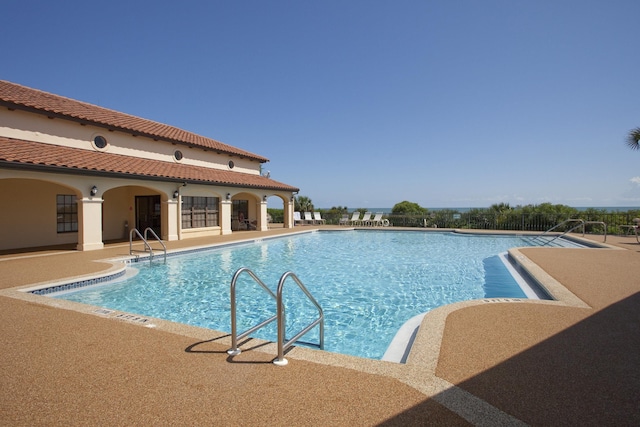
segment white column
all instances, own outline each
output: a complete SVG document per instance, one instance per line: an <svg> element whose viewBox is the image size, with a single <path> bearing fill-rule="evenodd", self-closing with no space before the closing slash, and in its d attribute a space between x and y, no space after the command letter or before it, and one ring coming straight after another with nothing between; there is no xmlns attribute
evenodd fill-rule
<svg viewBox="0 0 640 427"><path fill-rule="evenodd" d="M294 213L294 202L290 200L289 202L284 204L284 228L293 228L294 226L293 211Z"/></svg>
<svg viewBox="0 0 640 427"><path fill-rule="evenodd" d="M94 197L86 197L78 200L78 240L77 249L81 251L97 250L105 248L102 239L102 207L103 199Z"/></svg>
<svg viewBox="0 0 640 427"><path fill-rule="evenodd" d="M231 228L232 216L232 204L231 200L222 200L221 203L220 222L221 220L221 234L224 235L231 234L232 232Z"/></svg>
<svg viewBox="0 0 640 427"><path fill-rule="evenodd" d="M180 211L180 205L179 201L181 196L177 199L170 199L163 203L162 226L163 233L162 238L163 240L172 241L179 239Z"/></svg>
<svg viewBox="0 0 640 427"><path fill-rule="evenodd" d="M259 205L259 218L258 222L257 227L261 231L267 231L268 229L267 212L267 201L263 200Z"/></svg>

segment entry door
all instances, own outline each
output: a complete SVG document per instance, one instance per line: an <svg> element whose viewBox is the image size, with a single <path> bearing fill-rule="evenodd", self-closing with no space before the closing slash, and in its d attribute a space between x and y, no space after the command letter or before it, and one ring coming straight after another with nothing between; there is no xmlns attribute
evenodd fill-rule
<svg viewBox="0 0 640 427"><path fill-rule="evenodd" d="M161 238L161 203L160 196L136 196L136 227L142 234L146 228L149 227Z"/></svg>

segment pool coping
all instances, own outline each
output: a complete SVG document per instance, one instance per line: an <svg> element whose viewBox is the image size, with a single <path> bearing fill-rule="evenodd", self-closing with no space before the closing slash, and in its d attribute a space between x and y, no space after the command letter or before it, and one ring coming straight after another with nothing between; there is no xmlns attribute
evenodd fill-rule
<svg viewBox="0 0 640 427"><path fill-rule="evenodd" d="M484 401L436 375L436 370L447 316L455 311L483 304L509 303L526 304L546 304L582 308L590 308L589 306L522 253L518 247L508 251L514 260L552 294L555 300L527 300L515 298L497 298L466 301L439 307L427 313L422 320L414 338L414 343L405 364L325 352L303 347L294 347L286 354L287 358L296 359L391 377L420 391L473 423L479 423L488 419L498 422L518 425L520 421ZM0 295L24 300L42 305L89 314L107 319L120 321L190 337L203 341L215 341L231 347L230 335L217 331L99 307L41 296L31 293L35 288L72 280L90 280L106 274L117 274L118 270L127 267L121 263L128 257L119 257L99 261L112 263L111 267L99 273L74 277L50 282L44 282L0 290ZM251 350L276 355L276 343L251 338ZM261 238L240 239L233 242L190 247L191 251L252 242L285 236L280 235ZM317 230L310 229L286 234L287 235L312 232ZM475 234L515 234L509 233L481 232ZM625 250L611 245L606 245L602 248ZM415 230L446 232L454 230ZM171 253L184 253L184 250L176 249ZM463 230L466 235L470 230Z"/></svg>

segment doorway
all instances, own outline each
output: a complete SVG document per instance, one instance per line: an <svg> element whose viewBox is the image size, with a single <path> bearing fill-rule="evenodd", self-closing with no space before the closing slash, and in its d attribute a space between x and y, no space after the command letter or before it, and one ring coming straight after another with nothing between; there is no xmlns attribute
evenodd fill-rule
<svg viewBox="0 0 640 427"><path fill-rule="evenodd" d="M161 200L159 195L154 196L135 196L136 214L136 227L142 234L147 227L152 229L158 236L161 236Z"/></svg>

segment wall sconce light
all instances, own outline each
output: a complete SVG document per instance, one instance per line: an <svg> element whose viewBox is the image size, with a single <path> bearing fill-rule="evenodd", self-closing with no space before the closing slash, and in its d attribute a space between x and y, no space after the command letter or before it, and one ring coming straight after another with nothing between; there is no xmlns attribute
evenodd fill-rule
<svg viewBox="0 0 640 427"><path fill-rule="evenodd" d="M263 201L266 202L267 200L267 195L264 195L263 197Z"/></svg>
<svg viewBox="0 0 640 427"><path fill-rule="evenodd" d="M179 191L177 190L175 190L173 194L173 198L176 199L179 197Z"/></svg>
<svg viewBox="0 0 640 427"><path fill-rule="evenodd" d="M290 201L293 202L294 202L294 197L292 194Z"/></svg>
<svg viewBox="0 0 640 427"><path fill-rule="evenodd" d="M90 192L91 196L96 196L97 192L98 192L98 188L94 185L91 189Z"/></svg>
<svg viewBox="0 0 640 427"><path fill-rule="evenodd" d="M228 193L226 195L226 200L231 200L231 195L232 194Z"/></svg>

